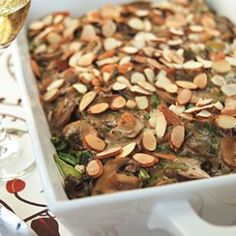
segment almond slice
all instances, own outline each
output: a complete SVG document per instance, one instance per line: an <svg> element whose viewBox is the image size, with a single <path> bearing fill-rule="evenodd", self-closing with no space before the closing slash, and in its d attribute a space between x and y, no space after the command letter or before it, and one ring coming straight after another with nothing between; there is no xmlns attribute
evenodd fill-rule
<svg viewBox="0 0 236 236"><path fill-rule="evenodd" d="M128 79L123 76L118 76L116 79L117 82L124 84L129 88L131 87L131 85Z"/></svg>
<svg viewBox="0 0 236 236"><path fill-rule="evenodd" d="M83 97L81 101L79 106L79 110L82 112L83 111L93 102L97 95L97 93L93 91L89 91L91 92L86 93Z"/></svg>
<svg viewBox="0 0 236 236"><path fill-rule="evenodd" d="M166 106L164 105L160 105L158 108L164 115L166 119L167 122L172 125L178 125L182 122L181 121L178 115L177 115Z"/></svg>
<svg viewBox="0 0 236 236"><path fill-rule="evenodd" d="M123 44L122 43L114 38L109 37L111 38L106 38L104 41L103 45L106 51L109 51L119 47Z"/></svg>
<svg viewBox="0 0 236 236"><path fill-rule="evenodd" d="M127 100L126 105L126 107L130 109L134 109L136 106L137 105L135 101L133 100Z"/></svg>
<svg viewBox="0 0 236 236"><path fill-rule="evenodd" d="M217 102L213 104L215 108L219 110L219 111L223 110L224 106L223 105L220 101L217 101ZM230 115L229 113L228 115Z"/></svg>
<svg viewBox="0 0 236 236"><path fill-rule="evenodd" d="M103 151L105 148L106 144L103 140L96 136L92 134L87 134L84 138L84 140L87 146L93 150L99 152Z"/></svg>
<svg viewBox="0 0 236 236"><path fill-rule="evenodd" d="M150 91L151 92L155 92L156 90L156 89L153 85L148 82L144 81L138 81L137 84L146 90Z"/></svg>
<svg viewBox="0 0 236 236"><path fill-rule="evenodd" d="M228 115L223 115L225 114L217 116L216 120L216 124L221 128L226 129L231 129L236 128L236 118Z"/></svg>
<svg viewBox="0 0 236 236"><path fill-rule="evenodd" d="M212 98L204 99L205 98L200 98L196 104L196 106L200 107L205 106L211 103L213 100Z"/></svg>
<svg viewBox="0 0 236 236"><path fill-rule="evenodd" d="M86 173L89 177L96 178L100 177L103 173L104 169L102 162L99 160L93 160L91 161L90 161L86 167Z"/></svg>
<svg viewBox="0 0 236 236"><path fill-rule="evenodd" d="M56 88L54 89L52 89L46 92L43 97L44 102L51 102L55 100L60 94L60 91Z"/></svg>
<svg viewBox="0 0 236 236"><path fill-rule="evenodd" d="M185 130L184 126L179 125L175 127L174 127L171 133L171 139L170 137L171 146L172 146L174 150L179 149L182 145L184 141L185 135Z"/></svg>
<svg viewBox="0 0 236 236"><path fill-rule="evenodd" d="M179 93L177 97L177 101L179 105L184 105L190 102L193 94L192 95L192 91L188 89L182 89Z"/></svg>
<svg viewBox="0 0 236 236"><path fill-rule="evenodd" d="M186 113L193 113L206 109L210 109L214 107L214 104L208 104L210 105L206 105L201 107L192 107L184 111Z"/></svg>
<svg viewBox="0 0 236 236"><path fill-rule="evenodd" d="M144 72L147 79L150 83L153 83L154 81L155 75L154 71L150 68L146 68L145 70L144 68Z"/></svg>
<svg viewBox="0 0 236 236"><path fill-rule="evenodd" d="M221 91L227 96L229 97L231 96L235 96L236 94L236 83L231 83L233 84L228 84L221 87Z"/></svg>
<svg viewBox="0 0 236 236"><path fill-rule="evenodd" d="M132 142L128 144L123 147L121 153L115 157L119 158L124 158L130 155L134 150L136 146L136 142Z"/></svg>
<svg viewBox="0 0 236 236"><path fill-rule="evenodd" d="M137 83L142 81L143 82L147 81L145 79L145 77L142 73L138 72L134 72L132 75L130 80L132 84L137 84Z"/></svg>
<svg viewBox="0 0 236 236"><path fill-rule="evenodd" d="M162 139L166 131L167 126L167 122L165 117L163 113L161 112L159 112L156 117L156 125L155 129L156 133L158 139Z"/></svg>
<svg viewBox="0 0 236 236"><path fill-rule="evenodd" d="M48 91L54 89L59 89L64 83L64 79L59 79L54 81L47 87L46 91L47 90Z"/></svg>
<svg viewBox="0 0 236 236"><path fill-rule="evenodd" d="M180 106L172 104L169 108L169 110L173 112L178 115L184 112L185 110L185 106Z"/></svg>
<svg viewBox="0 0 236 236"><path fill-rule="evenodd" d="M87 67L91 65L95 57L93 53L88 53L86 54L81 56L79 59L77 63L78 65L83 67Z"/></svg>
<svg viewBox="0 0 236 236"><path fill-rule="evenodd" d="M106 37L111 37L115 34L117 27L115 23L111 20L107 20L102 26L102 34Z"/></svg>
<svg viewBox="0 0 236 236"><path fill-rule="evenodd" d="M212 115L209 111L205 110L203 110L196 114L197 117L207 118L212 117Z"/></svg>
<svg viewBox="0 0 236 236"><path fill-rule="evenodd" d="M155 165L158 161L158 159L154 156L148 154L142 153L137 153L135 154L134 154L132 158L140 164L141 166L146 167L151 167Z"/></svg>
<svg viewBox="0 0 236 236"><path fill-rule="evenodd" d="M184 35L184 31L182 29L172 28L171 28L169 29L170 33L171 33L178 36L183 36Z"/></svg>
<svg viewBox="0 0 236 236"><path fill-rule="evenodd" d="M155 153L155 157L156 155L157 157L162 159L173 160L177 158L177 156L173 154L165 153Z"/></svg>
<svg viewBox="0 0 236 236"><path fill-rule="evenodd" d="M94 105L89 108L88 111L90 114L99 114L104 112L109 108L109 104L107 103L98 103Z"/></svg>
<svg viewBox="0 0 236 236"><path fill-rule="evenodd" d="M176 84L180 87L186 89L194 89L192 90L197 89L197 85L191 82L187 81L182 81L178 80L180 81L176 81Z"/></svg>
<svg viewBox="0 0 236 236"><path fill-rule="evenodd" d="M225 101L225 108L222 108L222 114L226 114L232 116L236 116L236 100L231 98L226 98Z"/></svg>
<svg viewBox="0 0 236 236"><path fill-rule="evenodd" d="M165 84L164 86L163 84L163 89L168 92L171 93L175 93L179 90L178 89L177 85L173 84Z"/></svg>
<svg viewBox="0 0 236 236"><path fill-rule="evenodd" d="M123 90L127 88L127 85L123 83L117 82L116 82L112 85L112 89L115 91L119 91Z"/></svg>
<svg viewBox="0 0 236 236"><path fill-rule="evenodd" d="M145 96L136 96L135 99L137 106L140 110L144 110L148 108L149 107L149 103L147 97Z"/></svg>
<svg viewBox="0 0 236 236"><path fill-rule="evenodd" d="M135 54L140 50L138 48L130 46L126 46L124 47L120 50L128 54Z"/></svg>
<svg viewBox="0 0 236 236"><path fill-rule="evenodd" d="M183 69L190 70L194 70L201 69L203 67L202 63L198 62L191 60L193 61L188 61L183 64Z"/></svg>
<svg viewBox="0 0 236 236"><path fill-rule="evenodd" d="M96 154L96 158L99 159L103 159L113 157L121 153L122 152L122 148L120 147L115 147L113 148L112 148L105 150L102 152Z"/></svg>
<svg viewBox="0 0 236 236"><path fill-rule="evenodd" d="M110 108L113 110L118 110L124 108L126 105L126 99L122 96L117 96L113 98L110 104Z"/></svg>
<svg viewBox="0 0 236 236"><path fill-rule="evenodd" d="M214 75L211 79L212 83L217 86L221 87L227 84L227 83L224 77L223 77L219 75Z"/></svg>
<svg viewBox="0 0 236 236"><path fill-rule="evenodd" d="M131 92L145 95L149 95L153 94L148 91L137 85L133 85L135 86L131 86L130 89Z"/></svg>
<svg viewBox="0 0 236 236"><path fill-rule="evenodd" d="M140 31L144 30L145 26L143 21L139 18L131 18L128 22L128 26L132 28L133 29Z"/></svg>
<svg viewBox="0 0 236 236"><path fill-rule="evenodd" d="M73 84L72 88L73 87L77 92L81 94L85 94L87 92L87 88L84 84L80 83L76 83L77 84Z"/></svg>
<svg viewBox="0 0 236 236"><path fill-rule="evenodd" d="M198 74L193 80L193 83L196 84L199 89L205 89L207 85L207 80L208 82L207 77L208 76L204 73L200 73L202 74Z"/></svg>
<svg viewBox="0 0 236 236"><path fill-rule="evenodd" d="M234 57L226 57L226 61L232 66L236 66L236 58Z"/></svg>
<svg viewBox="0 0 236 236"><path fill-rule="evenodd" d="M203 26L199 25L191 25L189 29L193 32L195 33L199 33L203 32L204 29Z"/></svg>
<svg viewBox="0 0 236 236"><path fill-rule="evenodd" d="M218 61L214 61L212 65L212 69L217 73L224 74L230 72L231 68L230 63L225 60L216 60Z"/></svg>
<svg viewBox="0 0 236 236"><path fill-rule="evenodd" d="M142 141L142 145L145 150L150 151L154 151L156 149L157 145L157 141L152 131L150 130L146 130L143 134Z"/></svg>

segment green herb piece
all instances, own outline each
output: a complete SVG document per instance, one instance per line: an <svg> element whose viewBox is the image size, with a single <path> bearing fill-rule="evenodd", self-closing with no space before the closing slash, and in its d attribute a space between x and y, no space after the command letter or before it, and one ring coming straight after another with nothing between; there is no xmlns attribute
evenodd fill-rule
<svg viewBox="0 0 236 236"><path fill-rule="evenodd" d="M142 180L144 181L150 178L150 176L147 170L143 168L141 168L139 172L139 173L138 177Z"/></svg>
<svg viewBox="0 0 236 236"><path fill-rule="evenodd" d="M160 100L158 96L156 95L152 95L150 100L152 108L157 108L158 106L159 104L160 106Z"/></svg>
<svg viewBox="0 0 236 236"><path fill-rule="evenodd" d="M55 148L58 152L65 151L68 147L69 145L67 141L63 139L56 137L51 137L51 141L53 144Z"/></svg>
<svg viewBox="0 0 236 236"><path fill-rule="evenodd" d="M64 153L59 152L58 155L59 158L68 164L74 166L78 164L79 160L80 159L76 156L70 154Z"/></svg>
<svg viewBox="0 0 236 236"><path fill-rule="evenodd" d="M81 173L78 171L73 167L62 160L57 156L59 155L54 155L54 159L60 171L64 178L69 175L74 176L72 177L80 178L78 179L82 178L82 173Z"/></svg>
<svg viewBox="0 0 236 236"><path fill-rule="evenodd" d="M93 152L86 150L88 151L72 151L71 153L76 157L77 163L78 164L83 165L87 165L90 161L94 159L94 157L92 153Z"/></svg>

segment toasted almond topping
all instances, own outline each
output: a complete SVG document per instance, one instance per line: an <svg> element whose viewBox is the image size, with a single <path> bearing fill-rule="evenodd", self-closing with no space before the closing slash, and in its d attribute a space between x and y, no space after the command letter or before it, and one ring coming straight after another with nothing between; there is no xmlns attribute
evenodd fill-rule
<svg viewBox="0 0 236 236"><path fill-rule="evenodd" d="M103 173L104 169L101 161L99 160L93 160L89 162L86 168L86 172L89 177L96 178L100 177Z"/></svg>
<svg viewBox="0 0 236 236"><path fill-rule="evenodd" d="M102 66L109 64L113 64L118 62L120 59L119 57L113 56L115 57L110 57L102 59L103 60L96 61L96 64L101 67Z"/></svg>
<svg viewBox="0 0 236 236"><path fill-rule="evenodd" d="M221 90L225 95L230 97L231 96L235 96L236 94L236 83L234 84L228 84L221 87Z"/></svg>
<svg viewBox="0 0 236 236"><path fill-rule="evenodd" d="M122 96L117 96L113 98L110 104L110 108L113 110L118 110L124 108L126 105L126 99Z"/></svg>
<svg viewBox="0 0 236 236"><path fill-rule="evenodd" d="M131 85L128 79L123 76L118 76L116 79L116 81L120 83L125 84L128 88L132 86Z"/></svg>
<svg viewBox="0 0 236 236"><path fill-rule="evenodd" d="M96 104L92 106L88 109L88 112L92 114L99 114L104 112L109 108L109 104L107 103L99 103L97 104Z"/></svg>
<svg viewBox="0 0 236 236"><path fill-rule="evenodd" d="M152 67L153 67L159 70L162 70L163 66L158 62L155 60L151 58L147 58L147 62L151 68Z"/></svg>
<svg viewBox="0 0 236 236"><path fill-rule="evenodd" d="M154 156L148 154L142 153L137 153L135 154L134 154L132 158L140 164L141 166L146 167L151 167L155 165L158 161L158 159Z"/></svg>
<svg viewBox="0 0 236 236"><path fill-rule="evenodd" d="M127 85L123 83L117 82L116 82L112 85L112 89L115 91L118 91L123 90L128 87L127 86Z"/></svg>
<svg viewBox="0 0 236 236"><path fill-rule="evenodd" d="M208 105L209 104L214 100L211 98L208 99L200 98L196 104L196 106L200 106L199 107Z"/></svg>
<svg viewBox="0 0 236 236"><path fill-rule="evenodd" d="M169 109L164 105L160 105L158 108L164 115L167 122L172 125L179 125L181 122L180 118L175 113Z"/></svg>
<svg viewBox="0 0 236 236"><path fill-rule="evenodd" d="M193 83L197 85L197 87L201 89L205 89L207 85L207 75L204 73L200 73L202 74L198 74L193 80Z"/></svg>
<svg viewBox="0 0 236 236"><path fill-rule="evenodd" d="M49 33L46 37L48 43L52 45L56 45L60 43L62 39L62 36L60 34L53 32L51 33Z"/></svg>
<svg viewBox="0 0 236 236"><path fill-rule="evenodd" d="M183 68L187 70L195 70L199 69L203 67L202 63L194 61L189 61L187 62L186 62L183 64Z"/></svg>
<svg viewBox="0 0 236 236"><path fill-rule="evenodd" d="M122 152L122 148L120 147L116 147L108 149L107 149L102 152L96 154L96 158L99 159L103 159L113 157L121 153Z"/></svg>
<svg viewBox="0 0 236 236"><path fill-rule="evenodd" d="M104 41L104 47L106 51L108 51L116 48L121 46L122 43L114 38L106 38Z"/></svg>
<svg viewBox="0 0 236 236"><path fill-rule="evenodd" d="M135 101L133 100L128 100L126 103L126 107L130 109L134 109L136 106L137 105Z"/></svg>
<svg viewBox="0 0 236 236"><path fill-rule="evenodd" d="M149 107L149 103L147 97L145 96L136 96L135 99L137 106L140 110L144 110L148 108Z"/></svg>
<svg viewBox="0 0 236 236"><path fill-rule="evenodd" d="M54 81L47 87L47 91L54 89L59 89L64 83L64 79L59 79Z"/></svg>
<svg viewBox="0 0 236 236"><path fill-rule="evenodd" d="M154 82L155 74L153 70L149 68L145 68L147 69L144 69L144 72L147 79L150 83L153 83Z"/></svg>
<svg viewBox="0 0 236 236"><path fill-rule="evenodd" d="M79 38L83 41L89 41L87 42L93 41L97 39L96 31L94 27L95 26L88 24L90 25L85 25L83 28L81 35L81 38Z"/></svg>
<svg viewBox="0 0 236 236"><path fill-rule="evenodd" d="M150 151L154 151L156 149L157 145L157 141L152 131L150 130L146 130L143 134L142 141L142 145L145 150Z"/></svg>
<svg viewBox="0 0 236 236"><path fill-rule="evenodd" d="M119 63L120 65L124 65L125 64L130 63L131 59L131 56L124 56L126 57L122 57Z"/></svg>
<svg viewBox="0 0 236 236"><path fill-rule="evenodd" d="M121 49L121 50L126 53L129 54L134 54L138 52L140 50L138 48L129 46L126 46Z"/></svg>
<svg viewBox="0 0 236 236"><path fill-rule="evenodd" d="M94 54L92 53L88 53L84 55L79 58L78 63L79 66L86 67L91 65L94 59Z"/></svg>
<svg viewBox="0 0 236 236"><path fill-rule="evenodd" d="M168 92L171 93L175 93L179 90L178 89L177 85L173 84L165 84L164 86L163 84L163 89Z"/></svg>
<svg viewBox="0 0 236 236"><path fill-rule="evenodd" d="M167 122L165 117L163 113L161 112L160 111L157 115L156 120L156 125L155 129L156 133L158 139L162 139L166 131L167 126Z"/></svg>
<svg viewBox="0 0 236 236"><path fill-rule="evenodd" d="M221 111L224 107L222 103L219 101L213 104L215 108Z"/></svg>
<svg viewBox="0 0 236 236"><path fill-rule="evenodd" d="M182 113L178 115L180 116L180 117L190 121L194 120L193 119L193 115L192 114L188 114Z"/></svg>
<svg viewBox="0 0 236 236"><path fill-rule="evenodd" d="M184 111L186 113L193 113L206 109L210 109L214 107L214 104L208 104L210 105L206 105L201 107L192 107Z"/></svg>
<svg viewBox="0 0 236 236"><path fill-rule="evenodd" d="M117 158L124 158L130 155L134 150L136 146L136 142L132 142L128 144L123 147L121 152L118 156L117 154Z"/></svg>
<svg viewBox="0 0 236 236"><path fill-rule="evenodd" d="M200 33L205 29L200 25L191 25L190 28L191 31L195 33Z"/></svg>
<svg viewBox="0 0 236 236"><path fill-rule="evenodd" d="M156 155L157 157L162 159L173 160L177 158L177 156L173 154L159 153L155 153L155 157Z"/></svg>
<svg viewBox="0 0 236 236"><path fill-rule="evenodd" d="M141 19L137 18L133 18L129 20L128 23L129 26L134 29L140 31L144 30L145 26L144 27L144 23Z"/></svg>
<svg viewBox="0 0 236 236"><path fill-rule="evenodd" d="M135 84L139 82L145 82L146 80L145 81L145 77L142 73L138 72L134 72L131 77L131 83Z"/></svg>
<svg viewBox="0 0 236 236"><path fill-rule="evenodd" d="M227 73L231 70L231 66L230 65L227 61L223 60L216 60L218 61L214 61L212 65L212 69L217 73L223 74Z"/></svg>
<svg viewBox="0 0 236 236"><path fill-rule="evenodd" d="M117 27L115 23L111 20L109 20L105 22L102 26L102 34L106 37L111 37L115 34Z"/></svg>
<svg viewBox="0 0 236 236"><path fill-rule="evenodd" d="M236 58L234 57L226 57L226 61L232 66L236 66Z"/></svg>
<svg viewBox="0 0 236 236"><path fill-rule="evenodd" d="M93 91L89 91L91 92L86 93L83 97L81 101L79 106L79 110L82 112L83 111L93 102L97 94L97 93Z"/></svg>
<svg viewBox="0 0 236 236"><path fill-rule="evenodd" d="M167 86L167 84L173 84L171 80L168 78L164 76L160 76L157 78L157 82L155 83L156 87L161 88L165 88L163 87Z"/></svg>
<svg viewBox="0 0 236 236"><path fill-rule="evenodd" d="M146 90L150 91L151 92L155 92L156 90L156 89L153 85L148 82L144 81L138 81L137 84Z"/></svg>
<svg viewBox="0 0 236 236"><path fill-rule="evenodd" d="M212 83L215 85L220 87L226 85L226 81L225 78L219 75L214 75L211 79Z"/></svg>
<svg viewBox="0 0 236 236"><path fill-rule="evenodd" d="M205 68L212 68L212 66L213 62L209 60L206 60L200 57L201 56L196 56L198 62L200 62L203 66Z"/></svg>
<svg viewBox="0 0 236 236"><path fill-rule="evenodd" d="M179 125L175 127L174 127L171 133L171 137L170 141L172 146L173 146L174 149L179 149L182 145L184 141L185 135L185 130L184 126Z"/></svg>
<svg viewBox="0 0 236 236"><path fill-rule="evenodd" d="M56 88L54 89L52 89L48 91L44 94L43 99L45 102L51 102L55 100L60 94L59 90Z"/></svg>
<svg viewBox="0 0 236 236"><path fill-rule="evenodd" d="M30 30L36 30L36 31L40 30L45 27L45 24L41 21L35 21L31 23L29 27Z"/></svg>
<svg viewBox="0 0 236 236"><path fill-rule="evenodd" d="M143 17L148 16L149 12L148 10L143 9L139 9L134 12L134 13L136 16Z"/></svg>
<svg viewBox="0 0 236 236"><path fill-rule="evenodd" d="M197 117L201 117L206 118L212 117L212 115L209 111L205 110L203 110L196 114Z"/></svg>
<svg viewBox="0 0 236 236"><path fill-rule="evenodd" d="M225 114L221 115L220 115L216 117L216 123L220 128L227 129L231 129L236 128L236 118L228 115L223 115Z"/></svg>
<svg viewBox="0 0 236 236"><path fill-rule="evenodd" d="M135 86L131 86L130 89L131 92L145 95L150 95L152 94L148 91L137 85L133 85Z"/></svg>
<svg viewBox="0 0 236 236"><path fill-rule="evenodd" d="M182 81L178 80L180 81L176 81L176 84L180 87L186 89L197 89L197 85L191 82L187 81Z"/></svg>
<svg viewBox="0 0 236 236"><path fill-rule="evenodd" d="M87 146L93 150L97 152L100 152L104 150L106 145L106 144L103 140L96 136L92 134L87 134L84 138L84 140Z"/></svg>
<svg viewBox="0 0 236 236"><path fill-rule="evenodd" d="M192 97L192 91L188 89L182 89L178 95L177 97L177 101L179 105L184 105L190 102Z"/></svg>
<svg viewBox="0 0 236 236"><path fill-rule="evenodd" d="M171 28L169 29L170 33L171 33L178 36L183 36L184 35L184 31L182 29L172 28Z"/></svg>
<svg viewBox="0 0 236 236"><path fill-rule="evenodd" d="M175 105L172 104L169 108L169 110L173 111L174 113L178 115L184 112L185 110L185 106L181 106Z"/></svg>
<svg viewBox="0 0 236 236"><path fill-rule="evenodd" d="M168 40L167 43L168 45L173 46L177 46L182 44L183 42L183 40L181 39L177 39L173 40ZM165 40L164 38L163 40Z"/></svg>
<svg viewBox="0 0 236 236"><path fill-rule="evenodd" d="M73 84L73 88L78 92L81 94L85 94L87 92L87 88L84 84L80 83L75 83L77 84Z"/></svg>

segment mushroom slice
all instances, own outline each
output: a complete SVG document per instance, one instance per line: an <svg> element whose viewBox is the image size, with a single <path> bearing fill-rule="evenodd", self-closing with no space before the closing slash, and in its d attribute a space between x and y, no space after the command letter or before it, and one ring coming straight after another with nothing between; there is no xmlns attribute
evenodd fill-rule
<svg viewBox="0 0 236 236"><path fill-rule="evenodd" d="M230 136L225 136L222 141L221 152L222 158L225 164L231 168L236 168L236 137Z"/></svg>
<svg viewBox="0 0 236 236"><path fill-rule="evenodd" d="M107 162L104 166L104 170L103 174L97 181L92 191L92 195L96 195L106 193L118 192L118 191L134 189L139 188L141 184L141 180L138 177L130 175L129 176L121 173L118 173L122 167L130 162L130 159L126 158L121 158L117 159L114 159Z"/></svg>
<svg viewBox="0 0 236 236"><path fill-rule="evenodd" d="M191 180L192 179L199 179L208 178L210 177L206 172L201 169L201 162L195 159L187 158L177 158L173 161L176 163L180 164L184 164L187 168L187 170L186 171L178 170L178 174L181 176Z"/></svg>

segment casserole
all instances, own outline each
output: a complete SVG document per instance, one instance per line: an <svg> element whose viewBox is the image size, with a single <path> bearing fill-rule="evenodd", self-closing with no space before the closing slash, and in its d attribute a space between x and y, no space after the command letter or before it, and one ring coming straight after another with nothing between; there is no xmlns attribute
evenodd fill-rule
<svg viewBox="0 0 236 236"><path fill-rule="evenodd" d="M68 202L64 192L60 185L58 173L55 168L54 163L47 159L47 164L41 160L39 164L45 176L44 182L49 183L48 178L52 180L52 186L44 186L49 194L49 205L55 214L61 217L64 222L68 225L70 220L70 225L74 224L74 228L70 228L76 235L81 230L88 230L90 234L98 235L98 232L105 235L110 231L114 233L122 235L120 224L122 221L130 224L129 230L137 230L131 233L139 232L142 235L147 235L148 231L144 226L147 220L149 213L153 210L153 214L149 222L149 229L156 228L156 221L162 222L161 227L165 227L165 220L172 219L171 214L165 219L165 214L158 214L163 211L161 202L154 207L157 198L160 202L163 200L171 200L172 192L175 191L176 200L192 196L192 191L198 191L199 194L204 193L205 189L218 184L228 179L226 183L230 184L230 181L233 181L234 176L219 177L217 180L197 181L193 183L180 184L176 186L161 187L157 189L137 190L127 193L119 193L112 196L104 196L94 197L90 199L85 199L75 200ZM36 145L37 154L45 156L50 156L55 152L48 141L50 136L49 129L45 131L46 123L44 116L41 109L39 109L39 100L33 96L38 93L36 88L32 88L32 81L26 79L25 86L22 82L21 85L23 90L27 89L29 96L28 102L31 101L31 105L32 111L28 110L30 115L29 120L30 127L32 131L32 136ZM169 203L166 205L169 207L175 206L175 215L180 207L180 213L189 207L188 203L179 200L178 205ZM21 42L21 48L19 53L21 56L21 61L28 60L27 49L26 45ZM26 62L23 72L32 75ZM101 211L104 207L103 202L105 202L108 209L97 216L96 213ZM131 227L134 221L141 229ZM159 221L155 216L155 213L162 217ZM70 219L66 219L66 214L69 210ZM19 65L19 60L15 56L16 65ZM80 212L76 219L76 210ZM22 69L19 68L19 75L21 75ZM165 205L164 212L168 212ZM143 219L139 215L141 211L142 213ZM150 236L156 232L149 232ZM186 215L191 214L190 209ZM181 217L175 217L181 221ZM119 226L119 232L115 229ZM82 236L86 233L81 231ZM77 229L75 225L80 225ZM190 231L189 235L194 235ZM37 125L38 131L35 131ZM201 222L196 221L196 224ZM128 219L132 221L130 223Z"/></svg>

